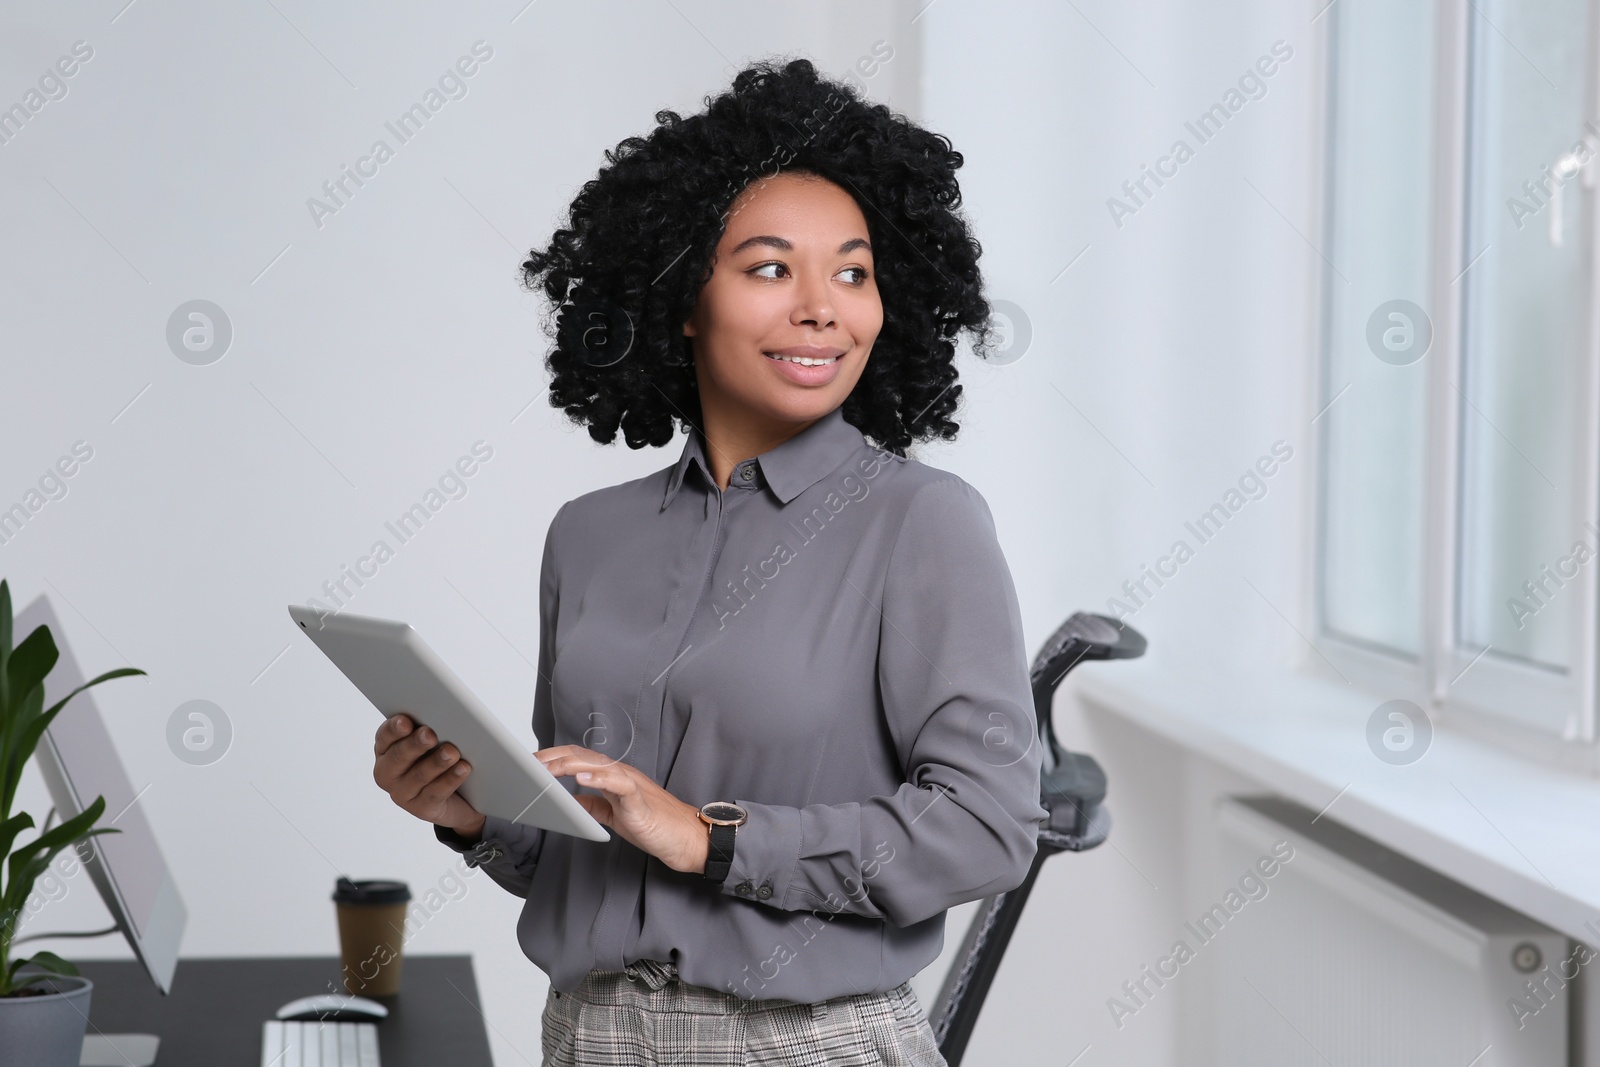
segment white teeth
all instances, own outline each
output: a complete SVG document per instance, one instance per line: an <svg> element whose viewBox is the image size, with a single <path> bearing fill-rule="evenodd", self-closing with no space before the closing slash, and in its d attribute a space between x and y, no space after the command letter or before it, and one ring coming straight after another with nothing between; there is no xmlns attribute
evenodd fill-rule
<svg viewBox="0 0 1600 1067"><path fill-rule="evenodd" d="M804 366L812 366L829 364L836 361L840 357L836 356L829 359L815 360L802 357L791 357L778 354L768 353L769 358L777 359L792 362Z"/></svg>

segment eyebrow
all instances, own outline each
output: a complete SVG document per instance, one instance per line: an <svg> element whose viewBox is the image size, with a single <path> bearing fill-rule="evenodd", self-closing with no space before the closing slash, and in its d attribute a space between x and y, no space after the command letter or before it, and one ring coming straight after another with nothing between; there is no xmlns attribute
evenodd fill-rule
<svg viewBox="0 0 1600 1067"><path fill-rule="evenodd" d="M749 247L766 246L785 251L792 251L794 246L789 240L778 236L768 235L758 235L745 239L731 251L729 255L735 255ZM839 247L836 254L842 255L859 248L865 248L869 253L872 251L870 243L864 238L856 237L845 241Z"/></svg>

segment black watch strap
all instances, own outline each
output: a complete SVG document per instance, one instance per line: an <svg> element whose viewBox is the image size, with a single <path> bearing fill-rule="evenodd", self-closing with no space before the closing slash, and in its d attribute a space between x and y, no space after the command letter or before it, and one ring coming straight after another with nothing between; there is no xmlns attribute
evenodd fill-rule
<svg viewBox="0 0 1600 1067"><path fill-rule="evenodd" d="M709 847L704 876L708 881L720 884L725 880L730 870L734 854L736 831L736 826L711 824L709 828Z"/></svg>

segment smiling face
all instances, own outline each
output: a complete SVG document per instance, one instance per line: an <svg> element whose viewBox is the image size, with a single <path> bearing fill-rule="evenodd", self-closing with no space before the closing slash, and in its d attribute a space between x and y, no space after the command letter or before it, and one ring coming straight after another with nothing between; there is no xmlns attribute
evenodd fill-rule
<svg viewBox="0 0 1600 1067"><path fill-rule="evenodd" d="M707 438L752 447L751 456L790 436L842 404L859 379L884 320L866 222L853 197L833 182L804 173L784 172L750 183L736 198L715 253L714 268L683 331L693 342L696 376ZM810 367L796 359L824 361Z"/></svg>

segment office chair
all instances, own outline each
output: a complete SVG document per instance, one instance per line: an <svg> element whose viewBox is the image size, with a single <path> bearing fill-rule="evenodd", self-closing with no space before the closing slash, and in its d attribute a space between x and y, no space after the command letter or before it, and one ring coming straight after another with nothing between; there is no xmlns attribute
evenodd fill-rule
<svg viewBox="0 0 1600 1067"><path fill-rule="evenodd" d="M959 953L947 974L930 1020L940 1051L950 1067L959 1067L974 1025L1044 860L1063 851L1084 851L1105 841L1112 821L1104 802L1107 785L1104 771L1090 755L1065 751L1054 738L1051 715L1054 692L1066 674L1082 661L1135 658L1145 653L1146 639L1127 624L1107 616L1078 611L1067 619L1042 647L1030 671L1040 742L1045 746L1041 774L1041 805L1051 813L1047 825L1039 829L1037 854L1024 881L1015 889L984 898L967 931Z"/></svg>

